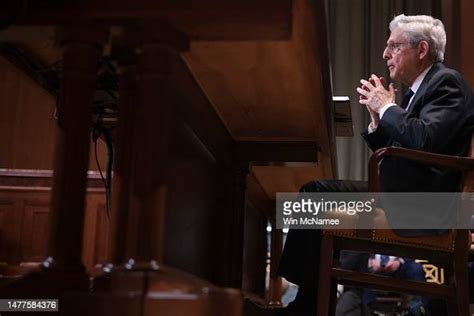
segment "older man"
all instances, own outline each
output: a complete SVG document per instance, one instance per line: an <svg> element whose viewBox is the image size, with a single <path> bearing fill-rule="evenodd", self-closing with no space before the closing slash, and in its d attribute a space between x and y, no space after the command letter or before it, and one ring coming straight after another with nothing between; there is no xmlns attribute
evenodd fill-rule
<svg viewBox="0 0 474 316"><path fill-rule="evenodd" d="M473 123L473 110L471 90L460 74L442 64L446 39L443 23L428 16L407 16L401 15L394 18L390 25L391 34L383 54L392 80L398 81L409 87L400 106L395 105L395 93L392 83L386 89L380 79L373 74L369 81L361 80L363 87L356 89L361 95L360 103L365 105L372 119L367 132L362 134L372 151L387 146L397 146L433 152L456 155L465 155L469 144ZM459 174L448 170L441 170L423 166L398 159L393 159L382 164L381 183L385 191L454 191L459 181ZM410 181L405 178L408 174Z"/></svg>
<svg viewBox="0 0 474 316"><path fill-rule="evenodd" d="M400 105L395 104L395 90L392 83L385 87L384 79L373 74L366 80L361 80L361 87L356 89L360 95L360 103L366 106L371 118L369 127L362 135L372 150L388 146L396 146L452 155L466 155L474 123L474 100L469 86L459 73L442 65L446 41L446 34L442 22L429 16L411 16L399 15L390 22L390 36L383 54L392 80L400 82L409 87ZM280 275L300 286L299 293L293 304L288 308L287 315L314 315L315 311L318 274L320 231L300 230L291 230L288 236L279 269ZM429 167L401 159L391 158L383 161L380 167L380 181L383 192L447 192L457 190L461 174L449 170ZM367 183L358 181L318 180L304 185L301 190L305 192L322 192L367 191ZM368 255L357 255L350 253L341 253L341 265L347 268L366 270ZM408 236L418 236L426 234L438 234L444 232L439 230L405 230L398 233ZM438 213L439 221L444 221L449 214Z"/></svg>

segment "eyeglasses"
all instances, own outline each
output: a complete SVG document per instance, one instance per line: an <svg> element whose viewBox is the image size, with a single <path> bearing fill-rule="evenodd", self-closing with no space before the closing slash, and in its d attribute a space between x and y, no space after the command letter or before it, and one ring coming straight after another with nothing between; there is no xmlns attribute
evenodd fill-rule
<svg viewBox="0 0 474 316"><path fill-rule="evenodd" d="M386 47L386 49L393 54L398 54L396 53L400 52L402 45L406 45L411 43L406 42L402 42L398 43L394 42L390 42Z"/></svg>

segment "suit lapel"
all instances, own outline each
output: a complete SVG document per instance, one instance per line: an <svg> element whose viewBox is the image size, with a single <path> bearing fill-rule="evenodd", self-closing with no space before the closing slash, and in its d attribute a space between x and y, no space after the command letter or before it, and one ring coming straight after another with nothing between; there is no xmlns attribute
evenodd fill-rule
<svg viewBox="0 0 474 316"><path fill-rule="evenodd" d="M445 66L441 63L439 62L435 62L423 80L412 101L409 107L408 112L409 114L413 112L415 108L419 108L422 104L422 99L428 87L431 77L437 72Z"/></svg>

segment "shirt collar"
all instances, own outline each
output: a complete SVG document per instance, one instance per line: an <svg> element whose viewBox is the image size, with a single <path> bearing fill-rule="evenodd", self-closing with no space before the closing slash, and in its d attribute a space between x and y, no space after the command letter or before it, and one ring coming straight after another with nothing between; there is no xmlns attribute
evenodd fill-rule
<svg viewBox="0 0 474 316"><path fill-rule="evenodd" d="M416 78L414 82L410 88L414 93L415 95L422 82L426 75L429 71L432 68L433 64L428 67Z"/></svg>

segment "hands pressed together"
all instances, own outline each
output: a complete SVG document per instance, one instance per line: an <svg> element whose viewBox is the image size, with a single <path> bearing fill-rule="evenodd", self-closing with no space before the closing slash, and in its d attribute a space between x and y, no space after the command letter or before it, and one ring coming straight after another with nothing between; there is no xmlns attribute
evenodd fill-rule
<svg viewBox="0 0 474 316"><path fill-rule="evenodd" d="M387 90L384 86L385 82L383 77L378 77L372 74L369 80L360 79L361 86L357 88L357 92L360 94L359 103L365 105L371 117L371 127L375 129L377 126L380 118L379 115L380 110L387 104L395 102L395 98L396 90L393 85L394 84L390 83Z"/></svg>

